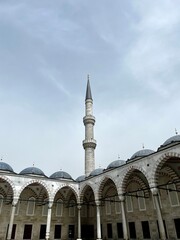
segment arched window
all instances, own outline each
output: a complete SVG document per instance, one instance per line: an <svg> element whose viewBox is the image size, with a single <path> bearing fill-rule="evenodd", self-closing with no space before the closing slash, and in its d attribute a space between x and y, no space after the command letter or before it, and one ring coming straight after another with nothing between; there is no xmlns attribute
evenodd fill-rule
<svg viewBox="0 0 180 240"><path fill-rule="evenodd" d="M31 197L28 199L27 210L26 214L29 215L34 215L35 207L35 198L33 197Z"/></svg>
<svg viewBox="0 0 180 240"><path fill-rule="evenodd" d="M48 199L45 199L44 202L42 210L42 216L47 216L48 212Z"/></svg>
<svg viewBox="0 0 180 240"><path fill-rule="evenodd" d="M133 206L132 201L132 197L127 195L126 198L126 204L127 212L133 212Z"/></svg>
<svg viewBox="0 0 180 240"><path fill-rule="evenodd" d="M120 214L121 212L121 207L120 200L118 196L116 196L115 199L115 208L116 214Z"/></svg>
<svg viewBox="0 0 180 240"><path fill-rule="evenodd" d="M179 206L179 202L178 195L177 193L175 184L169 184L167 187L169 191L168 192L170 202L171 206L175 207L173 206Z"/></svg>
<svg viewBox="0 0 180 240"><path fill-rule="evenodd" d="M105 202L106 214L109 215L111 214L111 199L109 198L107 198Z"/></svg>
<svg viewBox="0 0 180 240"><path fill-rule="evenodd" d="M69 215L70 217L74 217L75 215L75 201L73 200L72 199L69 203Z"/></svg>
<svg viewBox="0 0 180 240"><path fill-rule="evenodd" d="M20 206L20 201L18 201L17 205L16 203L15 215L18 215Z"/></svg>
<svg viewBox="0 0 180 240"><path fill-rule="evenodd" d="M62 216L63 212L63 201L60 199L59 199L56 204L56 216Z"/></svg>
<svg viewBox="0 0 180 240"><path fill-rule="evenodd" d="M0 195L0 212L1 214L3 203L3 195Z"/></svg>
<svg viewBox="0 0 180 240"><path fill-rule="evenodd" d="M146 210L146 205L144 196L144 192L142 191L138 191L138 200L139 210L142 211Z"/></svg>

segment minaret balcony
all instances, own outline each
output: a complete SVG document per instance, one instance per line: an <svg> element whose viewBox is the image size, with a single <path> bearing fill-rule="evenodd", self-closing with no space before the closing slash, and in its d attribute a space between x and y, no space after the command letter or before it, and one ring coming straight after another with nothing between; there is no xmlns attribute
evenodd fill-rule
<svg viewBox="0 0 180 240"><path fill-rule="evenodd" d="M89 123L93 124L94 126L95 122L95 117L92 115L88 115L83 118L84 125L85 125Z"/></svg>
<svg viewBox="0 0 180 240"><path fill-rule="evenodd" d="M95 150L97 143L96 145L96 140L94 139L86 139L84 140L83 141L83 145L84 149L89 148L94 148Z"/></svg>

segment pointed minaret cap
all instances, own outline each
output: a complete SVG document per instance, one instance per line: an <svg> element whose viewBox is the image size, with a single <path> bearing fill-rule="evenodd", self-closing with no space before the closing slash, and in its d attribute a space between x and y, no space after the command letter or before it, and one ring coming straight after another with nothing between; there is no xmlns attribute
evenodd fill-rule
<svg viewBox="0 0 180 240"><path fill-rule="evenodd" d="M84 100L91 99L92 101L91 87L90 87L89 74L88 76L87 79L88 77L87 84L86 95L86 99Z"/></svg>

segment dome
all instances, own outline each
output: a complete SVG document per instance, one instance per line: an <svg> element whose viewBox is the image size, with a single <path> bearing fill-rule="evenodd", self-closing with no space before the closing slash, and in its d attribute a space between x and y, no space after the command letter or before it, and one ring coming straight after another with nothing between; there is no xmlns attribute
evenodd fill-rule
<svg viewBox="0 0 180 240"><path fill-rule="evenodd" d="M85 175L81 175L83 176L79 176L76 180L78 182L84 181L86 177Z"/></svg>
<svg viewBox="0 0 180 240"><path fill-rule="evenodd" d="M103 173L104 169L102 168L98 168L94 170L90 173L89 177L90 176L96 176L102 173Z"/></svg>
<svg viewBox="0 0 180 240"><path fill-rule="evenodd" d="M138 157L142 157L147 156L155 152L156 151L154 151L150 149L143 149L141 150L140 150L133 154L131 158L130 157L131 160Z"/></svg>
<svg viewBox="0 0 180 240"><path fill-rule="evenodd" d="M0 170L5 171L14 172L11 166L8 164L4 162L0 161Z"/></svg>
<svg viewBox="0 0 180 240"><path fill-rule="evenodd" d="M52 178L56 178L54 179L58 178L71 179L73 178L67 173L63 171L58 171L54 173L49 177Z"/></svg>
<svg viewBox="0 0 180 240"><path fill-rule="evenodd" d="M26 168L19 173L20 174L31 174L45 176L44 172L40 169L35 167L29 167L27 168Z"/></svg>
<svg viewBox="0 0 180 240"><path fill-rule="evenodd" d="M171 143L176 142L180 142L180 135L177 135L173 136L168 139L164 142L162 146L165 146Z"/></svg>
<svg viewBox="0 0 180 240"><path fill-rule="evenodd" d="M118 167L126 163L124 160L116 160L112 162L107 166L107 169L114 168Z"/></svg>

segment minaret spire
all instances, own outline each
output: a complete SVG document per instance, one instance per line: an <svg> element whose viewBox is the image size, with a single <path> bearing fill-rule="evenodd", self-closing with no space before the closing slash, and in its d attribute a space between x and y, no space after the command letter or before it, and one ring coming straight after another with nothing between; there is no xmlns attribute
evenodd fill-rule
<svg viewBox="0 0 180 240"><path fill-rule="evenodd" d="M83 146L85 150L85 175L88 176L95 168L95 162L94 151L96 147L96 141L94 138L94 130L95 118L93 115L93 102L90 85L89 76L88 74L86 93L85 104L85 116L83 119L83 120L85 127L85 139L83 142Z"/></svg>
<svg viewBox="0 0 180 240"><path fill-rule="evenodd" d="M86 96L86 101L88 99L92 99L91 89L90 85L89 74L87 77L87 83Z"/></svg>

